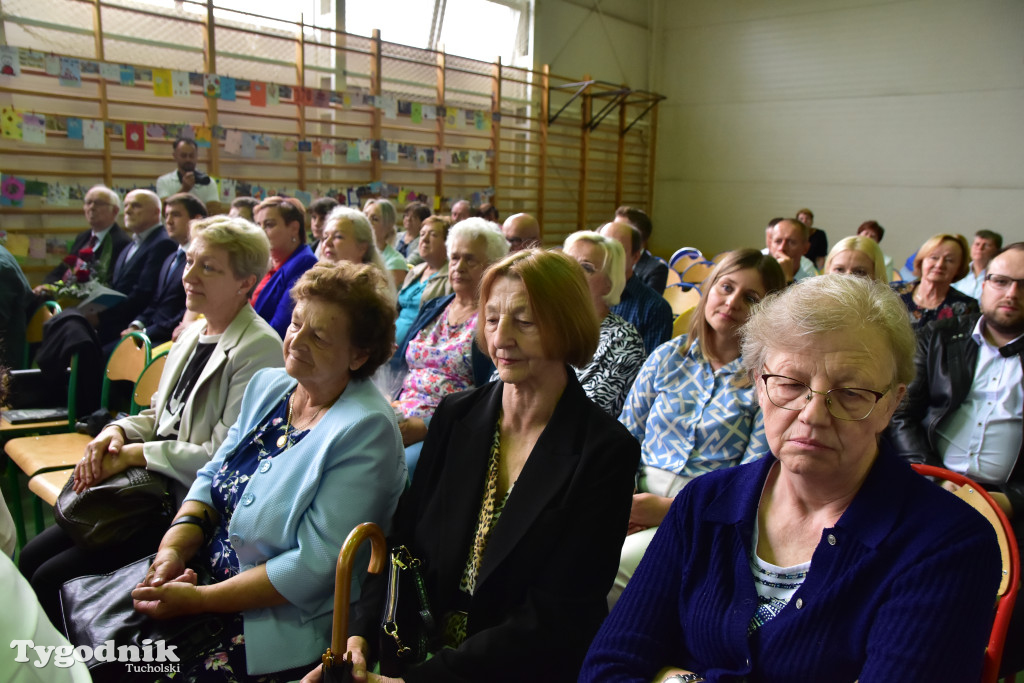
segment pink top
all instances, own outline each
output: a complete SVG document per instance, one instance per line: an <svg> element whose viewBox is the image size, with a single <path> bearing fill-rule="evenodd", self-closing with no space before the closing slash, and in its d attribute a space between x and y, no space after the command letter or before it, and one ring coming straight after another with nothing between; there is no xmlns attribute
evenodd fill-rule
<svg viewBox="0 0 1024 683"><path fill-rule="evenodd" d="M449 308L447 306L434 323L420 331L408 344L405 357L409 370L396 403L406 417L429 418L445 395L473 387L473 377L471 356L477 317L475 311L464 323L451 325L448 321Z"/></svg>

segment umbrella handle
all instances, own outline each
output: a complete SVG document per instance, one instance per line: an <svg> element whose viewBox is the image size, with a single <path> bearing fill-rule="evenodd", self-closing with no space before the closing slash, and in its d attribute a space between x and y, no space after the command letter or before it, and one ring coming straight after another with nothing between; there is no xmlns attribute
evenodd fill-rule
<svg viewBox="0 0 1024 683"><path fill-rule="evenodd" d="M350 533L342 545L337 562L333 625L331 647L334 653L344 653L347 649L348 626L351 588L352 565L357 551L365 540L370 539L372 546L369 573L380 574L386 565L387 545L383 532L377 524L370 522L357 525Z"/></svg>

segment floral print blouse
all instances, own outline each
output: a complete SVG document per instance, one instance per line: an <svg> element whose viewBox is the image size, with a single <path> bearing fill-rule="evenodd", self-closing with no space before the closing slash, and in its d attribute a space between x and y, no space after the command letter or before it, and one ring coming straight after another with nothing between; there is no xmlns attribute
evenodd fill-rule
<svg viewBox="0 0 1024 683"><path fill-rule="evenodd" d="M451 324L448 317L450 305L436 319L434 323L421 330L408 344L405 357L409 369L396 405L405 417L431 418L443 396L473 387L472 350L477 318L476 311L463 323Z"/></svg>

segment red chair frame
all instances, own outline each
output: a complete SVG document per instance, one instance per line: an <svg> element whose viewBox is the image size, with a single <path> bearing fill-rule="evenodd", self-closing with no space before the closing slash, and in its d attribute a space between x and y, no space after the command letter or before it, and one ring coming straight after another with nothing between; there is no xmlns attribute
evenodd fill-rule
<svg viewBox="0 0 1024 683"><path fill-rule="evenodd" d="M1009 558L1009 574L1006 592L999 597L992 629L986 650L981 683L996 683L999 677L999 669L1004 649L1006 635L1020 586L1020 558L1018 546L1009 520L998 504L986 490L968 477L950 470L925 464L913 464L912 468L920 474L946 480L961 486L969 486L976 490L991 506L1005 533Z"/></svg>

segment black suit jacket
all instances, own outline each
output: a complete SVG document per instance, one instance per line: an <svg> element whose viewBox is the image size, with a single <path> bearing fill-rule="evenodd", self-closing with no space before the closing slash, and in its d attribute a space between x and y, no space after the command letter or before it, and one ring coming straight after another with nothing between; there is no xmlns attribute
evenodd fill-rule
<svg viewBox="0 0 1024 683"><path fill-rule="evenodd" d="M177 249L177 244L169 238L161 224L141 243L130 261L125 263L129 248L122 252L115 265L110 287L127 295L126 299L117 305L102 311L99 315L100 324L98 330L101 343L105 343L116 338L152 300L156 292L161 266L168 255Z"/></svg>
<svg viewBox="0 0 1024 683"><path fill-rule="evenodd" d="M130 236L115 222L101 244L99 258L108 264L106 276L102 283L107 285L112 277L113 267L117 262L122 251L131 241ZM69 253L77 256L78 252L87 245L92 234L90 229L76 235ZM47 274L44 279L44 283L52 284L62 279L67 269L67 265L62 262Z"/></svg>
<svg viewBox="0 0 1024 683"><path fill-rule="evenodd" d="M467 638L458 649L442 649L434 658L406 673L405 681L574 681L590 642L607 613L606 597L616 571L629 516L640 445L628 432L587 398L571 369L567 367L568 383L549 422L525 465L488 542L474 595L468 600ZM444 398L432 420L411 489L403 496L395 518L394 539L406 543L423 562L424 575L435 616L440 620L447 611L464 607L459 585L476 527L489 457L501 406L502 381ZM375 624L366 623L356 634L370 634ZM380 603L368 611L379 623Z"/></svg>
<svg viewBox="0 0 1024 683"><path fill-rule="evenodd" d="M177 248L166 257L161 267L157 282L157 288L152 302L135 319L143 323L150 341L155 345L168 341L174 329L180 322L186 310L185 297L182 280L185 263L184 256L171 272L173 262L178 252Z"/></svg>
<svg viewBox="0 0 1024 683"><path fill-rule="evenodd" d="M907 397L892 418L888 433L898 453L908 461L945 467L937 451L937 429L941 421L962 405L972 387L979 350L971 335L980 315L975 314L933 322L918 330L918 347L915 359L917 375L908 388ZM1024 515L1024 444L1022 446L1006 484L985 487L1001 491L1007 495L1015 511L1015 527L1021 528ZM1018 352L1018 357L1024 365L1024 356Z"/></svg>

